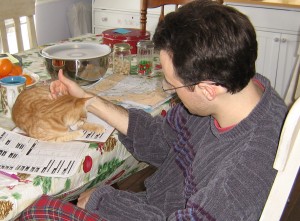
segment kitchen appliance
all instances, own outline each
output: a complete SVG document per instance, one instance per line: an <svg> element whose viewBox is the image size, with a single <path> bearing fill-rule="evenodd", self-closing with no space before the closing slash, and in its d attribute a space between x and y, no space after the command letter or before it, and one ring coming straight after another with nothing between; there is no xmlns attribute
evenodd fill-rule
<svg viewBox="0 0 300 221"><path fill-rule="evenodd" d="M93 0L92 5L92 28L94 34L100 34L104 31L109 29L120 28L129 28L140 29L140 0L131 0L127 1L121 0L109 0L111 1L103 0ZM153 9L149 9L147 15L147 31L149 31L151 35L150 37L151 39L153 35L158 22L161 9L159 8L155 8ZM166 14L174 10L176 8L172 5L167 5L164 10Z"/></svg>

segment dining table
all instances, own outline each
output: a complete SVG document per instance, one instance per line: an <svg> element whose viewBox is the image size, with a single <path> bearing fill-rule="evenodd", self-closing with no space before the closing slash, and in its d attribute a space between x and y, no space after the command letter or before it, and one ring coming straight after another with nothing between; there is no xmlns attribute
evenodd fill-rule
<svg viewBox="0 0 300 221"><path fill-rule="evenodd" d="M80 143L83 142L87 144L79 156L81 162L75 172L69 176L58 177L17 171L8 173L18 181L12 185L0 185L0 220L17 220L23 210L44 194L53 196L66 201L71 201L75 199L85 190L103 185L111 185L135 173L148 166L146 162L141 162L136 159L128 152L123 144L118 140L118 130L112 130L112 132L104 142L86 141L75 141ZM88 86L84 86L85 89L114 102L127 108L140 108L154 116L159 116L164 117L166 113L176 102L176 98L162 91L160 82L163 76L158 57L154 57L155 64L154 73L150 76L141 76L135 73L134 55L131 66L132 73L129 75L118 75L114 74L110 65L103 77L96 82ZM23 70L38 76L36 84L32 86L47 85L53 80L47 70L44 57L40 53L42 49L48 46L70 42L90 42L102 44L102 35L87 34L85 35L76 37L45 45L16 54L21 59ZM11 118L6 117L0 111L0 129L6 130L14 133L16 127ZM91 169L88 171L83 168L87 155L92 163ZM0 151L4 148L0 146Z"/></svg>

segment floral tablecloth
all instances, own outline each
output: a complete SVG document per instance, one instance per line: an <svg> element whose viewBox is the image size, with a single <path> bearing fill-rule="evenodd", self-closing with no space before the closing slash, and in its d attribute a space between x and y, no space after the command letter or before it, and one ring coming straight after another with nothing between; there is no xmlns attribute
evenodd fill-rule
<svg viewBox="0 0 300 221"><path fill-rule="evenodd" d="M128 152L118 139L117 132L115 130L105 143L90 143L88 148L85 151L84 156L88 156L92 157L93 163L92 169L87 173L83 172L82 166L84 158L83 156L82 163L75 175L65 178L46 177L19 173L17 175L20 180L17 185L13 186L0 187L0 220L14 220L22 211L43 194L52 195L65 200L74 200L80 193L89 188L106 184L111 184L132 174L147 166L147 164L139 162ZM23 67L40 76L40 83L49 83L50 77L46 70L43 57L40 56L39 52L43 47L17 54L22 58ZM158 106L149 112L153 115L164 115L169 107L173 105L172 99ZM65 41L83 41L102 42L101 36L89 35L71 39ZM14 125L11 119L5 118L0 112L0 123L1 127L9 130L13 129Z"/></svg>

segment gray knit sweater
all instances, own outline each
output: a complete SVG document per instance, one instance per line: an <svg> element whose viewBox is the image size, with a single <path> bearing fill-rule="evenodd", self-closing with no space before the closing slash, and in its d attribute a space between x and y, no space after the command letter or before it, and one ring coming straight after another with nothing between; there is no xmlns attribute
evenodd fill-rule
<svg viewBox="0 0 300 221"><path fill-rule="evenodd" d="M142 111L133 109L129 110L129 127L127 136L119 135L120 139L131 153L138 159L158 167L157 172L145 181L146 192L134 193L116 190L109 186L98 188L92 195L87 205L87 209L110 221L119 220L141 220L145 221L152 220L191 220L254 221L258 220L277 172L272 167L279 139L282 126L287 110L283 101L271 87L269 81L260 75L255 76L266 89L259 103L248 117L228 131L220 132L215 125L214 119L210 117L202 117L191 115L181 103L170 110L165 118L152 116Z"/></svg>

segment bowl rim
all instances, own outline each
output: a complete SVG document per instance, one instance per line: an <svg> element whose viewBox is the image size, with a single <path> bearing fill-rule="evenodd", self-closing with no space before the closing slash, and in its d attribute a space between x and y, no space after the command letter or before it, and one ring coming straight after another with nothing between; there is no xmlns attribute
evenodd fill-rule
<svg viewBox="0 0 300 221"><path fill-rule="evenodd" d="M104 57L112 53L112 49L107 45L105 44L101 44L93 42L64 42L66 43L61 43L45 47L40 52L41 56L48 59L63 60L69 61L80 60L85 60L99 58ZM60 52L63 51L68 51L69 53L62 56L57 56L56 57L55 52ZM80 50L84 53L78 53L78 51L80 52ZM72 56L74 57L69 57Z"/></svg>

